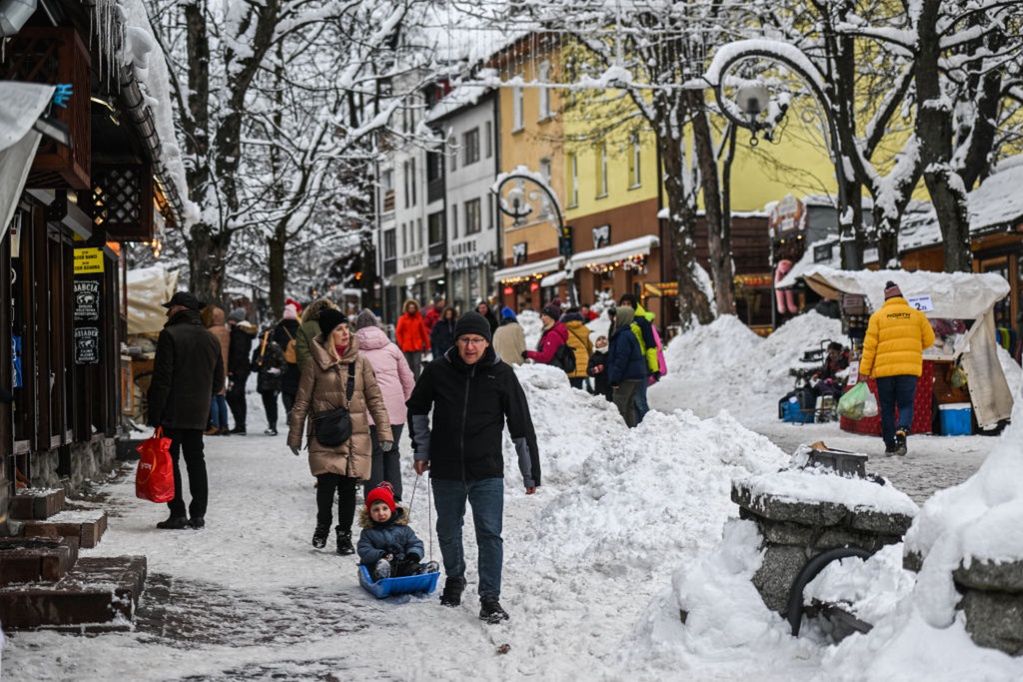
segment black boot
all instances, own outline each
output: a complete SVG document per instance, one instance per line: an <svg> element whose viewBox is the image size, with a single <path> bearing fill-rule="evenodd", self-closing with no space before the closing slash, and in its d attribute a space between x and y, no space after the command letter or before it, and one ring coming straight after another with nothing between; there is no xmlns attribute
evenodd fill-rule
<svg viewBox="0 0 1023 682"><path fill-rule="evenodd" d="M355 553L355 549L352 543L352 534L350 530L341 530L340 528L336 528L337 554L344 556L350 555Z"/></svg>
<svg viewBox="0 0 1023 682"><path fill-rule="evenodd" d="M330 529L329 525L321 525L317 524L312 540L312 544L315 548L320 549L325 547Z"/></svg>
<svg viewBox="0 0 1023 682"><path fill-rule="evenodd" d="M494 624L509 620L509 614L502 608L497 599L489 598L485 598L481 600L481 609L479 614L479 618L487 623Z"/></svg>
<svg viewBox="0 0 1023 682"><path fill-rule="evenodd" d="M187 517L183 516L170 516L167 520L159 522L155 525L159 529L184 529L189 527L189 522Z"/></svg>
<svg viewBox="0 0 1023 682"><path fill-rule="evenodd" d="M461 597L466 585L465 577L447 577L440 601L443 606L456 607L460 605Z"/></svg>

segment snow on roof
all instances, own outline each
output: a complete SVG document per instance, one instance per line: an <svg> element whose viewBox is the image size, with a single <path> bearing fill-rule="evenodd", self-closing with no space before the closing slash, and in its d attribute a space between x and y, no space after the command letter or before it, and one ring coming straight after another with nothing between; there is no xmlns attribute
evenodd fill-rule
<svg viewBox="0 0 1023 682"><path fill-rule="evenodd" d="M487 94L494 89L488 86L473 84L458 84L425 115L425 122L432 122L442 119L466 107L474 106ZM479 78L483 80L497 76L496 70L491 69L482 69L479 74Z"/></svg>
<svg viewBox="0 0 1023 682"><path fill-rule="evenodd" d="M659 238L653 234L640 237L597 249L577 253L571 257L570 266L573 271L590 265L597 265L614 262L620 259L638 255L646 255L650 253L651 249L659 246L660 242Z"/></svg>
<svg viewBox="0 0 1023 682"><path fill-rule="evenodd" d="M498 270L494 274L494 278L496 282L548 273L561 267L561 256L541 261L523 264Z"/></svg>
<svg viewBox="0 0 1023 682"><path fill-rule="evenodd" d="M803 276L807 283L820 294L828 298L835 298L842 293L865 295L875 311L884 304L884 290L888 281L896 282L906 297L930 295L934 308L926 315L933 318L970 319L982 316L997 302L1006 296L1010 290L1008 282L1000 275L992 273L979 274L958 272L951 273L920 271L912 272L898 270L860 271L840 270L830 267L817 265L808 269Z"/></svg>

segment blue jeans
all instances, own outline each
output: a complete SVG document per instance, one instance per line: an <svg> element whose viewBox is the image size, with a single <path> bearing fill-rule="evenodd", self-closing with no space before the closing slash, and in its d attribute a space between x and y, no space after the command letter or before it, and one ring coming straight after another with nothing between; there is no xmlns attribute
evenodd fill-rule
<svg viewBox="0 0 1023 682"><path fill-rule="evenodd" d="M644 417L650 410L647 398L648 380L645 378L641 380L635 394L634 405L636 416L636 424L641 423Z"/></svg>
<svg viewBox="0 0 1023 682"><path fill-rule="evenodd" d="M212 427L225 431L229 429L228 420L228 409L225 395L213 395L211 403L210 420Z"/></svg>
<svg viewBox="0 0 1023 682"><path fill-rule="evenodd" d="M891 449L895 447L896 417L895 411L898 407L898 429L904 430L908 435L913 419L913 405L918 377L910 375L900 375L876 379L883 439L887 448Z"/></svg>
<svg viewBox="0 0 1023 682"><path fill-rule="evenodd" d="M472 507L478 551L479 594L481 598L499 598L500 594L503 554L502 530L504 478L488 478L470 482L431 479L437 516L436 529L447 577L452 578L464 577L465 563L462 534L464 520L466 499Z"/></svg>

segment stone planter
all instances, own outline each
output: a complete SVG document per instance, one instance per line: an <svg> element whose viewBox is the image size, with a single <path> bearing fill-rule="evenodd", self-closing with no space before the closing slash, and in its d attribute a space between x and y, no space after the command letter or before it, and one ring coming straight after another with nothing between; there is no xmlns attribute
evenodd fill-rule
<svg viewBox="0 0 1023 682"><path fill-rule="evenodd" d="M1023 656L1023 561L996 563L973 561L968 568L961 564L952 574L957 590L964 596L957 606L966 613L966 630L977 645L998 649L1012 656Z"/></svg>

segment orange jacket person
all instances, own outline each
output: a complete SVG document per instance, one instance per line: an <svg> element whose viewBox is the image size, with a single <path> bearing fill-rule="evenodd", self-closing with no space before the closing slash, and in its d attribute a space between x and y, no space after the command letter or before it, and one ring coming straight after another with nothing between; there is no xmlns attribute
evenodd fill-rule
<svg viewBox="0 0 1023 682"><path fill-rule="evenodd" d="M415 377L419 376L421 369L423 353L430 349L430 335L417 302L409 299L404 305L402 314L397 321L395 334L398 347L402 350Z"/></svg>

